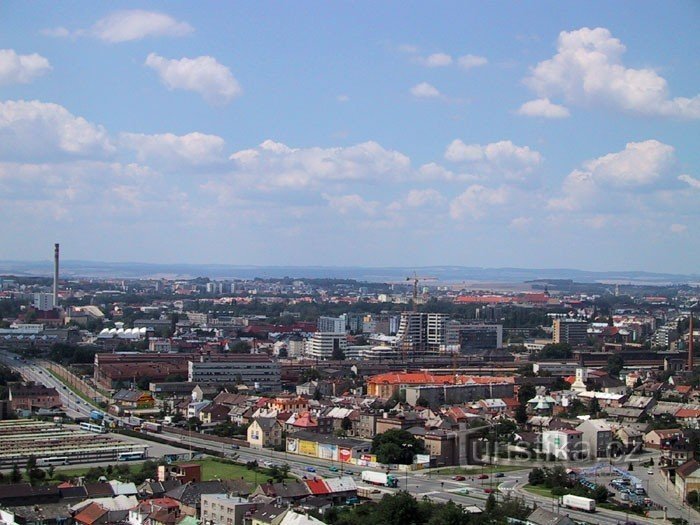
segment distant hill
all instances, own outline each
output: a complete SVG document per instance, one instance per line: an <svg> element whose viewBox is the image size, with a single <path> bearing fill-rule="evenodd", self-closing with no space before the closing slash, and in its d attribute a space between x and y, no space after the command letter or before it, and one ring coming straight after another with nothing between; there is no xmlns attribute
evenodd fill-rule
<svg viewBox="0 0 700 525"><path fill-rule="evenodd" d="M61 262L61 278L82 277L109 278L181 278L208 277L212 279L226 279L281 278L285 277L302 278L346 278L372 282L402 281L415 272L419 275L431 276L442 282L499 282L508 283L532 281L546 282L550 281L573 280L579 282L606 282L662 284L700 283L700 274L686 275L637 271L590 271L561 268L544 269L467 267L459 266L395 267L369 267L349 266L345 267L303 266L246 266L203 264L161 264L129 262L125 263L66 260ZM52 261L0 261L0 275L51 276L53 270Z"/></svg>

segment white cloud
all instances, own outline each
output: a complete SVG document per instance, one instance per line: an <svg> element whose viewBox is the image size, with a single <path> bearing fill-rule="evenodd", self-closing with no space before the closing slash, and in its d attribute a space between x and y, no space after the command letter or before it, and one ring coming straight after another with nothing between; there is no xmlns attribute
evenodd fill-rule
<svg viewBox="0 0 700 525"><path fill-rule="evenodd" d="M439 191L432 189L426 189L422 190L414 189L415 190L410 190L405 199L405 205L412 208L440 205L445 199Z"/></svg>
<svg viewBox="0 0 700 525"><path fill-rule="evenodd" d="M679 234L687 231L687 225L675 223L670 225L669 230L673 233Z"/></svg>
<svg viewBox="0 0 700 525"><path fill-rule="evenodd" d="M347 147L321 148L291 148L284 144L267 140L256 148L238 151L230 157L233 162L237 182L245 181L261 189L288 188L299 189L318 186L329 182L370 181L380 183L392 179L397 179L408 173L410 168L410 159L399 152L385 149L377 143L371 141Z"/></svg>
<svg viewBox="0 0 700 525"><path fill-rule="evenodd" d="M489 62L485 57L468 54L458 58L457 62L459 66L464 69L469 69L485 65Z"/></svg>
<svg viewBox="0 0 700 525"><path fill-rule="evenodd" d="M36 220L50 219L74 222L89 219L93 222L106 214L123 219L129 216L124 212L140 213L152 210L167 211L170 190L164 189L160 175L143 165L87 160L74 160L69 162L47 163L20 163L0 162L0 206L5 215L10 210L31 210Z"/></svg>
<svg viewBox="0 0 700 525"><path fill-rule="evenodd" d="M351 99L350 98L348 95L344 94L341 94L336 97L336 98L338 102L347 102Z"/></svg>
<svg viewBox="0 0 700 525"><path fill-rule="evenodd" d="M626 47L605 28L584 28L568 32L564 31L559 34L556 56L541 62L531 70L530 76L524 82L541 97L563 97L569 104L596 105L615 108L624 111L648 115L688 118L700 118L700 94L690 98L681 97L670 99L666 80L653 70L628 68L621 62Z"/></svg>
<svg viewBox="0 0 700 525"><path fill-rule="evenodd" d="M563 196L549 200L549 206L556 209L573 210L584 208L596 202L603 202L602 197L613 198L612 192L623 190L628 191L635 190L652 189L668 175L675 163L674 148L655 140L648 140L643 142L628 143L622 151L605 155L585 162L583 168L572 171L566 178L562 186Z"/></svg>
<svg viewBox="0 0 700 525"><path fill-rule="evenodd" d="M329 206L344 215L352 213L359 212L365 215L375 215L379 206L379 203L375 201L368 201L359 195L355 194L336 196L325 194L321 196L328 202Z"/></svg>
<svg viewBox="0 0 700 525"><path fill-rule="evenodd" d="M674 148L655 140L648 140L643 142L633 143L628 143L623 151L609 154L586 162L584 166L597 182L608 184L617 187L630 187L646 185L654 182L664 175L675 162Z"/></svg>
<svg viewBox="0 0 700 525"><path fill-rule="evenodd" d="M76 117L63 107L57 104L26 100L0 102L0 135L4 138L0 143L0 153L4 158L35 157L41 158L58 153L76 155L100 155L113 152L114 148L105 129L101 126L93 124L81 117Z"/></svg>
<svg viewBox="0 0 700 525"><path fill-rule="evenodd" d="M61 26L59 27L43 29L40 32L42 35L51 37L64 38L72 36L72 33L66 28Z"/></svg>
<svg viewBox="0 0 700 525"><path fill-rule="evenodd" d="M180 89L197 92L209 103L218 105L227 103L237 96L242 95L242 90L239 84L227 67L219 63L215 58L208 56L201 56L196 58L168 59L151 52L145 61L145 65L153 69L158 73L161 80L169 89Z"/></svg>
<svg viewBox="0 0 700 525"><path fill-rule="evenodd" d="M419 63L427 67L445 67L451 65L453 61L452 57L448 54L444 53L435 53L424 57L419 57L417 60Z"/></svg>
<svg viewBox="0 0 700 525"><path fill-rule="evenodd" d="M96 22L90 31L92 35L104 41L114 43L138 40L148 37L168 36L177 37L192 33L194 29L188 23L178 21L168 15L163 13L140 10L124 10L112 13Z"/></svg>
<svg viewBox="0 0 700 525"><path fill-rule="evenodd" d="M479 219L485 216L488 208L496 206L502 206L508 202L509 194L508 189L504 187L494 188L489 188L482 185L475 184L470 186L462 193L452 200L450 204L450 215L453 219L458 220L468 217L475 219Z"/></svg>
<svg viewBox="0 0 700 525"><path fill-rule="evenodd" d="M419 49L417 46L410 44L403 44L396 47L399 52L411 54L417 53Z"/></svg>
<svg viewBox="0 0 700 525"><path fill-rule="evenodd" d="M552 118L565 118L571 115L569 111L566 107L556 104L554 104L547 98L546 98L529 101L521 105L517 112L520 115L537 117Z"/></svg>
<svg viewBox="0 0 700 525"><path fill-rule="evenodd" d="M691 188L696 189L700 189L700 179L698 179L686 174L681 174L683 175L678 176L678 180L679 180L688 184Z"/></svg>
<svg viewBox="0 0 700 525"><path fill-rule="evenodd" d="M440 92L437 88L426 82L422 82L410 88L410 93L414 96L418 98L434 98L442 96Z"/></svg>
<svg viewBox="0 0 700 525"><path fill-rule="evenodd" d="M513 218L510 222L509 227L516 230L526 230L531 225L533 221L531 217L520 216L520 217Z"/></svg>
<svg viewBox="0 0 700 525"><path fill-rule="evenodd" d="M448 145L444 156L448 161L466 164L473 172L485 175L501 175L511 181L523 180L543 161L540 153L525 146L518 146L509 141L501 141L484 145L476 144L465 144L462 140L457 139Z"/></svg>
<svg viewBox="0 0 700 525"><path fill-rule="evenodd" d="M224 161L223 151L225 140L218 136L195 132L179 136L171 133L150 135L131 133L122 133L119 140L123 146L136 151L140 161L149 161L164 162L170 164L184 162L195 165Z"/></svg>
<svg viewBox="0 0 700 525"><path fill-rule="evenodd" d="M36 53L29 55L18 55L13 49L0 49L0 85L20 83L26 84L31 82L36 78L46 73L52 69L48 60L44 57Z"/></svg>

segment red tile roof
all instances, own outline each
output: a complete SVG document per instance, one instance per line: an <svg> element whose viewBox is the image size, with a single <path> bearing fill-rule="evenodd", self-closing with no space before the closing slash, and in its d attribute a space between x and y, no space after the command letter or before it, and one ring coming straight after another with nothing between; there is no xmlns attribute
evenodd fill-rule
<svg viewBox="0 0 700 525"><path fill-rule="evenodd" d="M305 481L308 487L310 492L315 495L329 494L331 492L329 488L324 481L320 478L310 479Z"/></svg>
<svg viewBox="0 0 700 525"><path fill-rule="evenodd" d="M97 521L108 512L103 507L96 503L90 503L80 512L74 516L74 521L88 525L91 525Z"/></svg>
<svg viewBox="0 0 700 525"><path fill-rule="evenodd" d="M676 418L700 418L700 410L696 409L681 408L674 414Z"/></svg>

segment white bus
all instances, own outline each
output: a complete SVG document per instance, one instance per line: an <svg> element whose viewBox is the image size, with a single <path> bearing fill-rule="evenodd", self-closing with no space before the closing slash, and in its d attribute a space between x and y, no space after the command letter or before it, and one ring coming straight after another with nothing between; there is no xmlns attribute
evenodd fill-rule
<svg viewBox="0 0 700 525"><path fill-rule="evenodd" d="M108 431L102 426L86 422L82 422L81 424L80 422L80 429L88 431L98 433L105 433Z"/></svg>
<svg viewBox="0 0 700 525"><path fill-rule="evenodd" d="M68 457L49 457L47 458L38 458L36 462L37 466L42 467L40 466L61 465L68 465Z"/></svg>
<svg viewBox="0 0 700 525"><path fill-rule="evenodd" d="M144 459L145 457L145 451L132 451L130 452L124 452L118 453L117 461L130 461Z"/></svg>

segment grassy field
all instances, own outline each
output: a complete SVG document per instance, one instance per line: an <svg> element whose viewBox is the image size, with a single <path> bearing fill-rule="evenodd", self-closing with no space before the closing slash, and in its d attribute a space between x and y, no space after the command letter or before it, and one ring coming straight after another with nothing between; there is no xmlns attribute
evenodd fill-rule
<svg viewBox="0 0 700 525"><path fill-rule="evenodd" d="M555 499L559 497L552 495L551 490L545 487L541 486L534 486L529 484L523 485L523 489L533 494Z"/></svg>
<svg viewBox="0 0 700 525"><path fill-rule="evenodd" d="M202 479L205 481L219 479L238 479L242 478L252 483L265 481L269 478L266 469L259 469L259 472L247 469L245 465L224 463L214 458L208 458L203 460L187 461L188 464L194 463L202 465ZM74 477L83 476L89 470L88 466L83 468L56 469L56 474L60 474L70 477ZM141 470L141 462L131 462L127 464L123 463L121 465L127 465L133 473Z"/></svg>
<svg viewBox="0 0 700 525"><path fill-rule="evenodd" d="M449 467L432 470L432 474L453 476L454 475L464 475L469 476L483 474L481 473L488 474L502 472L504 473L514 471L525 470L529 467L514 466L502 465L493 467L488 465L483 468L477 466L469 467Z"/></svg>

